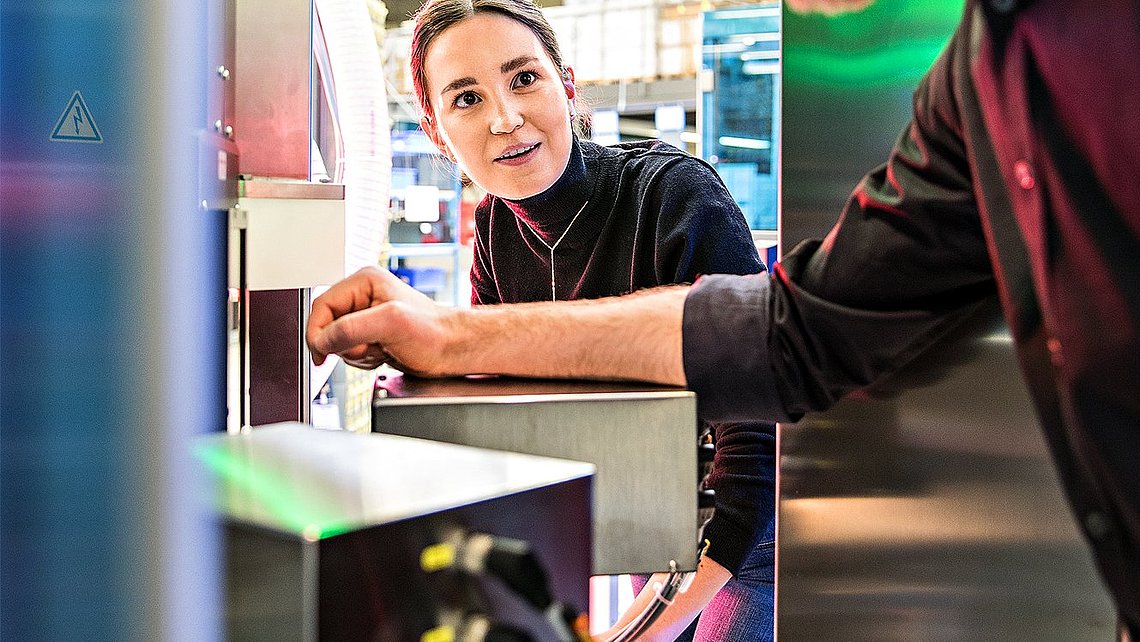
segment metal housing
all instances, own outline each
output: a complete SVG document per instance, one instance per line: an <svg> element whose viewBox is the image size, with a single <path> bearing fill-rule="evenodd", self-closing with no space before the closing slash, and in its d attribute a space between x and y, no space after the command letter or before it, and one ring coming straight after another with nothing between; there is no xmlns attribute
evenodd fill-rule
<svg viewBox="0 0 1140 642"><path fill-rule="evenodd" d="M697 427L694 394L685 390L600 383L529 381L501 378L427 380L397 375L382 379L373 406L373 431L588 462L595 464L593 573L599 574L640 573L668 570L670 560L675 560L682 570L696 568L697 519L696 466Z"/></svg>

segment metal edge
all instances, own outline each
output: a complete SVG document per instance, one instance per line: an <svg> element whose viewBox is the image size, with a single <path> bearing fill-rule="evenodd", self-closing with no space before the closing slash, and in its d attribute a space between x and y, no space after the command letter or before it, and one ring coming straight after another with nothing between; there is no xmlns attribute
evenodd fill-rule
<svg viewBox="0 0 1140 642"><path fill-rule="evenodd" d="M373 401L373 407L392 406L404 406L496 404L525 404L567 402L612 402L669 399L695 399L695 392L684 390L671 391L607 392L563 393L545 393L510 395L503 394L495 395L461 396L463 395L428 397L376 397Z"/></svg>

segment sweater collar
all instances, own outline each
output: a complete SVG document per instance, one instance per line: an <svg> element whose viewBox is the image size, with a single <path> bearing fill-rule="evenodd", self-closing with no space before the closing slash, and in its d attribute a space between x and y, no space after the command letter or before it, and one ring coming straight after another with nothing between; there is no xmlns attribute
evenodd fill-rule
<svg viewBox="0 0 1140 642"><path fill-rule="evenodd" d="M547 189L533 196L517 200L501 199L514 214L526 223L549 243L561 236L572 219L582 210L591 194L593 182L588 174L580 143L577 136L573 136L570 154L566 168L558 180Z"/></svg>

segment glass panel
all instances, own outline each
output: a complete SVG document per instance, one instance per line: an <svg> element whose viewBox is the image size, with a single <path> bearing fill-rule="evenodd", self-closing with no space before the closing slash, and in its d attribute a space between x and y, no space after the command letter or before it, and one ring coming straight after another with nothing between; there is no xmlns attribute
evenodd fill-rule
<svg viewBox="0 0 1140 642"><path fill-rule="evenodd" d="M705 12L703 16L701 124L702 128L701 155L715 167L744 213L750 227L755 230L776 230L778 205L777 172L779 158L780 32L780 12L777 2Z"/></svg>

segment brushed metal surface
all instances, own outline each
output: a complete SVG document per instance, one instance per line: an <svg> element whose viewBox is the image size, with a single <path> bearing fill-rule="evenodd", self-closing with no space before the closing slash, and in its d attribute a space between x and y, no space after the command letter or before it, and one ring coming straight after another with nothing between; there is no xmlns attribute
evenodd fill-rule
<svg viewBox="0 0 1140 642"><path fill-rule="evenodd" d="M778 600L780 640L821 640L841 632L843 640L1113 640L1115 615L1067 506L1014 358L1013 348L995 306L954 337L872 392L847 399L834 409L781 428Z"/></svg>
<svg viewBox="0 0 1140 642"><path fill-rule="evenodd" d="M373 404L373 431L591 462L598 468L594 479L594 573L599 574L663 571L673 559L683 570L695 569L697 524L695 395L685 390L610 383L528 381L505 378L471 378L428 380L395 375L377 383L384 396L377 395Z"/></svg>
<svg viewBox="0 0 1140 642"><path fill-rule="evenodd" d="M240 150L239 163L241 173L260 176L308 179L310 175L310 110L312 81L311 66L312 0L243 0L236 3L235 46L235 65L231 77L234 84L234 136Z"/></svg>
<svg viewBox="0 0 1140 642"><path fill-rule="evenodd" d="M298 180L272 179L253 178L248 180L240 180L238 184L239 197L263 199L294 199L317 200L323 199L344 200L345 196L345 185L338 183L323 183Z"/></svg>

